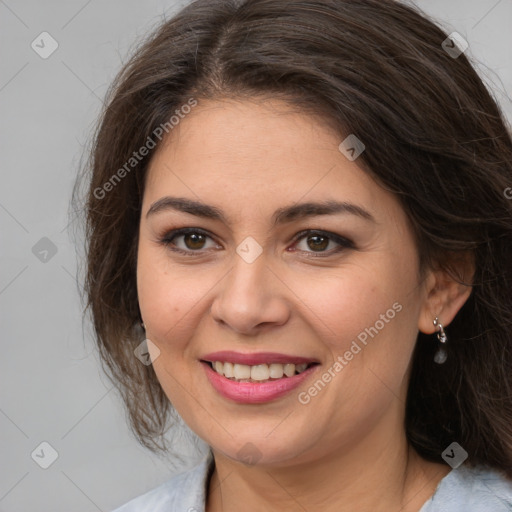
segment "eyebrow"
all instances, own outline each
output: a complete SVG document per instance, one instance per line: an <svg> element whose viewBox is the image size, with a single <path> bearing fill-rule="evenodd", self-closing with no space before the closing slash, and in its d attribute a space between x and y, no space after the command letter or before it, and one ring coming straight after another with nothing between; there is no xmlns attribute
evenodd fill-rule
<svg viewBox="0 0 512 512"><path fill-rule="evenodd" d="M300 203L277 209L272 216L274 226L309 217L324 215L343 214L349 214L357 216L365 220L377 223L372 214L360 206L355 204L343 201L326 200L322 202L310 202ZM159 212L173 210L191 214L203 218L218 220L227 224L229 223L223 211L214 206L186 198L165 196L154 202L151 206L146 214L146 218Z"/></svg>

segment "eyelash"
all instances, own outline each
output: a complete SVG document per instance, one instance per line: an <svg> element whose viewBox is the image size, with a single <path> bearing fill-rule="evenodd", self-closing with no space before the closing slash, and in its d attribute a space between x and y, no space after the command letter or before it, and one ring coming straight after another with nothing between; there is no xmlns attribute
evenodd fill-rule
<svg viewBox="0 0 512 512"><path fill-rule="evenodd" d="M334 233L319 230L309 229L297 233L292 240L293 244L296 244L308 235L312 236L317 235L326 238L337 243L339 247L326 252L301 251L311 255L310 257L327 257L346 249L354 248L353 242L346 238ZM173 244L173 240L178 237L188 234L199 234L209 238L214 239L211 235L205 231L199 228L180 228L167 233L160 239L160 243L174 252L188 256L193 256L200 255L205 251L201 250L185 250L178 248Z"/></svg>

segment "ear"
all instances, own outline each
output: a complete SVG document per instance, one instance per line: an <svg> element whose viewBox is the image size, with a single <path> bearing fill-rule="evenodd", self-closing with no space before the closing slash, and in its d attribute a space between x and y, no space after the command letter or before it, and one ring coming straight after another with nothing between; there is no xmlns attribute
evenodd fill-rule
<svg viewBox="0 0 512 512"><path fill-rule="evenodd" d="M434 319L438 317L440 323L445 327L451 323L458 312L470 296L472 289L472 284L474 273L474 260L471 254L460 257L448 268L429 270L424 283L424 301L422 305L418 322L418 329L425 334L432 334L437 331L433 323Z"/></svg>

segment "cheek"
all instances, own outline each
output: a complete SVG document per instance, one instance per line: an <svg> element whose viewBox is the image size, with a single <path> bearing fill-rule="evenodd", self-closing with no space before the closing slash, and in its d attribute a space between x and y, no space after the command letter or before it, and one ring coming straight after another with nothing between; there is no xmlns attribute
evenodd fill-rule
<svg viewBox="0 0 512 512"><path fill-rule="evenodd" d="M171 265L164 251L147 247L142 244L139 250L137 273L137 282L139 303L143 319L148 327L148 337L157 344L161 351L174 353L170 361L184 353L184 348L198 326L196 319L204 307L209 293L217 280L210 271L192 265L188 266Z"/></svg>
<svg viewBox="0 0 512 512"><path fill-rule="evenodd" d="M190 268L171 266L165 252L145 246L143 242L139 248L137 271L137 281L139 304L142 316L146 325L146 336L158 347L159 355L153 362L153 368L166 395L177 409L187 412L188 394L183 392L190 375L190 368L186 366L189 343L193 337L198 325L197 315L202 305L201 301L212 287L204 276L199 275Z"/></svg>
<svg viewBox="0 0 512 512"><path fill-rule="evenodd" d="M314 326L314 336L320 338L330 353L331 365L343 358L343 370L338 366L340 378L335 379L340 384L351 389L355 395L360 395L363 388L374 388L368 379L377 381L373 372L393 389L399 390L407 369L416 338L420 299L415 266L406 264L407 257L400 260L388 256L348 266L340 272L325 277L298 281L293 289L307 307L303 309L309 324Z"/></svg>
<svg viewBox="0 0 512 512"><path fill-rule="evenodd" d="M299 299L306 307L302 309L309 318L309 322L317 327L317 335L321 335L324 340L329 340L329 345L340 350L346 349L346 344L377 322L377 329L383 331L399 317L406 316L397 312L398 306L393 309L393 304L398 303L403 307L405 302L409 302L412 298L409 293L412 288L412 273L407 271L397 272L394 264L383 261L376 263L364 262L348 265L336 273L325 273L323 277L318 275L309 279L295 279L293 289Z"/></svg>

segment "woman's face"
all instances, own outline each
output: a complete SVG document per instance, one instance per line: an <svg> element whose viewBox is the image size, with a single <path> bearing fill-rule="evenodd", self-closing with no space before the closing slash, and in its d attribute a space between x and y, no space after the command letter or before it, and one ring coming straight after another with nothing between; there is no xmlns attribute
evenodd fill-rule
<svg viewBox="0 0 512 512"><path fill-rule="evenodd" d="M409 364L427 294L419 278L418 256L407 218L399 203L338 149L345 137L306 115L293 112L283 102L269 101L263 103L210 101L202 102L171 131L168 141L154 155L148 173L141 215L137 273L139 302L156 373L166 395L189 426L217 452L233 459L284 466L347 450L361 442L378 445L402 428ZM314 364L294 377L292 364ZM320 205L339 203L330 213ZM207 361L216 361L218 370L228 376L217 373ZM191 232L172 235L171 231L184 228ZM180 198L182 207L166 198ZM250 376L251 382L236 382ZM321 206L301 207L312 202ZM364 140L367 150L372 141Z"/></svg>

